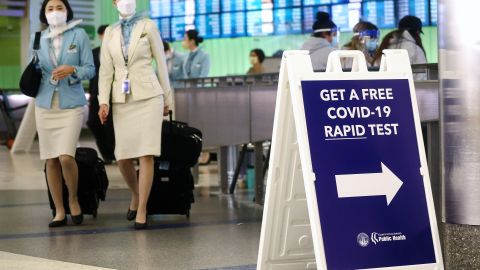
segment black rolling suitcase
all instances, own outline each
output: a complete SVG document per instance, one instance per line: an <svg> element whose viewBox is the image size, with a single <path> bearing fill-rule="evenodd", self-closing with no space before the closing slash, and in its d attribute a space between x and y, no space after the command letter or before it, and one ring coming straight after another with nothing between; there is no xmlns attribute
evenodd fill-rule
<svg viewBox="0 0 480 270"><path fill-rule="evenodd" d="M149 215L162 214L175 214L186 215L188 219L190 215L191 204L194 203L194 181L191 169L197 162L202 149L202 134L200 130L189 126L185 123L172 120L172 113L170 110L170 121L164 121L162 129L162 152L160 157L155 159L154 178L150 195L147 206L147 211Z"/></svg>
<svg viewBox="0 0 480 270"><path fill-rule="evenodd" d="M178 166L156 158L155 163L154 178L150 195L147 206L147 212L149 215L166 214L171 214L186 215L188 219L190 215L191 204L194 203L194 183L193 176L189 167Z"/></svg>
<svg viewBox="0 0 480 270"><path fill-rule="evenodd" d="M169 111L170 121L164 121L162 127L161 160L168 161L176 166L191 167L195 166L197 164L199 156L202 150L202 132L194 127L190 127L187 123L172 120L172 111Z"/></svg>
<svg viewBox="0 0 480 270"><path fill-rule="evenodd" d="M75 158L78 168L79 175L78 182L78 197L80 206L83 214L97 216L98 209L100 200L104 201L106 197L106 193L109 183L103 161L99 158L95 149L87 148L77 148ZM63 187L63 194L64 206L67 214L70 213L68 202L68 190L64 182ZM49 190L48 192L50 205L54 217L55 215L55 207ZM48 186L48 180L47 182L47 188Z"/></svg>

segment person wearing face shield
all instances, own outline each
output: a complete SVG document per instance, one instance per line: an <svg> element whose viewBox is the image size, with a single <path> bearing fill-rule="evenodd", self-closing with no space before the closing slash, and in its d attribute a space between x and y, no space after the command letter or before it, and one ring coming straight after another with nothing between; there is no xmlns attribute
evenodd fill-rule
<svg viewBox="0 0 480 270"><path fill-rule="evenodd" d="M325 70L327 65L328 56L332 51L337 50L338 42L337 26L330 18L329 14L325 12L318 12L317 14L315 23L313 25L313 33L311 37L305 41L301 48L303 50L309 50L311 59L314 70Z"/></svg>
<svg viewBox="0 0 480 270"><path fill-rule="evenodd" d="M387 34L383 39L373 59L376 65L380 64L383 49L403 49L407 50L411 64L423 64L427 63L425 50L422 43L421 34L423 34L421 21L418 17L407 15L399 21L398 29ZM426 80L427 78L426 74L414 74L414 80Z"/></svg>
<svg viewBox="0 0 480 270"><path fill-rule="evenodd" d="M184 40L182 42L182 47L189 51L184 63L184 78L196 78L207 77L209 73L210 67L210 59L208 53L204 52L199 46L204 40L200 35L197 30L191 29L186 32L184 36Z"/></svg>
<svg viewBox="0 0 480 270"><path fill-rule="evenodd" d="M40 150L40 158L46 161L46 172L48 185L55 207L55 216L48 227L58 227L67 225L67 220L63 197L63 184L62 175L68 190L68 203L72 220L75 225L83 223L83 215L77 198L78 178L78 169L75 157L76 149L83 123L83 107L87 102L81 81L93 78L95 74L95 69L89 37L83 29L77 26L82 20L73 21L73 12L67 0L44 0L40 10L40 21L48 27L41 33L40 48L36 53L39 60L39 68L42 72L42 78L35 101L36 106L35 114ZM33 42L33 36L30 45L30 51L32 52Z"/></svg>
<svg viewBox="0 0 480 270"><path fill-rule="evenodd" d="M351 40L346 44L342 48L342 50L360 50L365 56L367 64L369 67L373 66L373 58L377 49L380 35L380 32L377 26L369 22L361 21L354 26L353 31L353 36ZM342 58L342 67L347 69L352 67L353 60L348 58Z"/></svg>
<svg viewBox="0 0 480 270"><path fill-rule="evenodd" d="M119 12L119 21L108 27L105 32L102 44L99 77L99 100L100 108L98 114L102 123L106 123L110 110L112 110L115 136L115 155L121 174L131 190L132 195L126 217L130 221L135 220L134 229L145 229L147 225L147 203L152 186L154 167L154 156L161 156L161 140L162 116L168 115L169 107L172 102L171 90L163 45L156 23L136 12L136 0L113 0L113 4ZM140 165L138 178L134 162L138 158ZM151 64L156 61L156 68ZM111 109L109 104L111 98Z"/></svg>
<svg viewBox="0 0 480 270"><path fill-rule="evenodd" d="M250 53L249 58L250 56L250 64L252 65L248 71L247 72L248 75L259 74L265 73L265 69L262 63L265 59L265 53L260 49L253 49Z"/></svg>
<svg viewBox="0 0 480 270"><path fill-rule="evenodd" d="M171 83L173 88L180 88L184 85L181 81L184 77L183 64L185 60L185 56L172 48L168 42L163 41L164 50L165 52L169 77Z"/></svg>

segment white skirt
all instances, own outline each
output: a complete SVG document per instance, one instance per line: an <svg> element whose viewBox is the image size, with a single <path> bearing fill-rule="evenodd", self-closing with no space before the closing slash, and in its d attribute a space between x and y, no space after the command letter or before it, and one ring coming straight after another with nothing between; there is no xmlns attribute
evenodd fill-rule
<svg viewBox="0 0 480 270"><path fill-rule="evenodd" d="M71 109L61 109L59 106L59 99L58 92L55 92L52 99L52 104L50 109L41 108L37 106L35 109L35 115L39 141L40 151L40 158L43 160L57 158L62 155L75 156L76 149L84 119L83 111L83 107L79 107Z"/></svg>
<svg viewBox="0 0 480 270"><path fill-rule="evenodd" d="M131 159L146 156L160 156L161 150L161 135L163 116L163 111L164 105L163 96L157 96L149 99L137 101L132 100L131 95L128 95L125 103L113 103L112 108L115 137L115 156L117 160Z"/></svg>

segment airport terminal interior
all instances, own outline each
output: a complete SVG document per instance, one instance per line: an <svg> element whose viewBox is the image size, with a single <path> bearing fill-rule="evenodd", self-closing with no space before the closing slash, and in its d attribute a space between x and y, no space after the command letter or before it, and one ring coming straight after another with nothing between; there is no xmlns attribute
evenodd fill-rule
<svg viewBox="0 0 480 270"><path fill-rule="evenodd" d="M0 270L142 270L157 269L174 270L419 269L478 270L480 266L480 79L478 73L480 34L476 23L480 2L459 0L0 0Z"/></svg>

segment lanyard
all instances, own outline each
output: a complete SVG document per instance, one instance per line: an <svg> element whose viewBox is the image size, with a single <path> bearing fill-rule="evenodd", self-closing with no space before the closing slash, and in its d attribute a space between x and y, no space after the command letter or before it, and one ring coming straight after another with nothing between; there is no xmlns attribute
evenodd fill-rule
<svg viewBox="0 0 480 270"><path fill-rule="evenodd" d="M125 64L125 70L126 72L125 77L127 80L128 76L128 54L127 47L125 45L125 39L123 37L123 30L120 25L120 39L122 48L122 52L123 60Z"/></svg>

